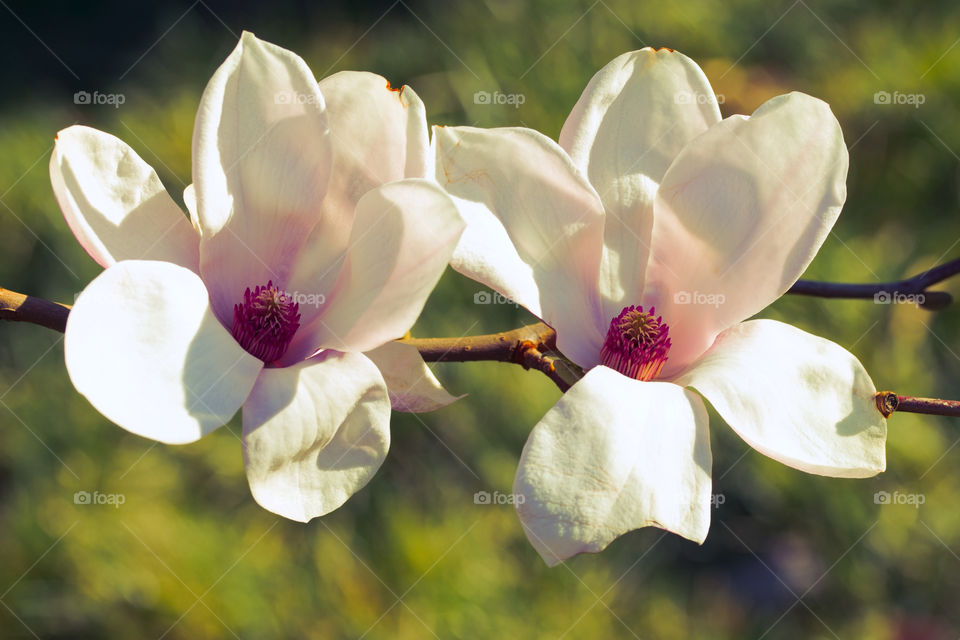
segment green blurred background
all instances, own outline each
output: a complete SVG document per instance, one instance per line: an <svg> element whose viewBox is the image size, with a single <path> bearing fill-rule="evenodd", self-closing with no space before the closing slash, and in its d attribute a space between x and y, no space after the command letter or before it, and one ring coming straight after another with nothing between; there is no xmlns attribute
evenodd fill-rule
<svg viewBox="0 0 960 640"><path fill-rule="evenodd" d="M757 455L713 415L714 483L719 503L703 547L653 528L627 534L603 551L549 570L527 542L511 507L473 504L477 490L508 492L526 434L560 395L543 375L500 364L438 365L436 371L451 391L470 395L449 408L421 416L394 414L392 451L378 476L343 508L306 526L286 521L259 508L250 496L242 466L238 421L191 446L154 445L107 422L73 389L62 363L62 336L32 325L1 324L0 343L0 636L14 638L431 638L956 638L960 633L960 508L960 421L898 414L889 421L888 471L874 479L854 481L809 476ZM0 12L0 286L69 303L100 270L70 235L51 194L47 166L55 132L77 122L119 135L153 165L176 200L190 179L190 144L194 113L206 81L246 29L303 55L318 78L341 69L366 69L414 87L426 104L431 124L528 125L554 137L592 73L618 54L647 45L674 47L698 61L724 101L723 114L749 113L771 96L795 89L828 101L842 124L851 155L848 205L806 277L855 283L897 279L959 255L958 176L960 145L960 6L949 2L760 1L490 0L483 2L86 2L3 2ZM862 359L879 387L914 395L960 398L960 305L934 314L908 306L789 297L763 312L844 345ZM448 272L413 333L421 336L478 333L515 327L530 318L510 305L474 305L472 296L483 288ZM79 91L124 94L123 106L74 104L73 93ZM76 491L123 494L123 505L76 505ZM475 104L476 91L524 95L522 106ZM923 505L877 505L877 491L923 495ZM877 91L924 95L923 105L875 103Z"/></svg>

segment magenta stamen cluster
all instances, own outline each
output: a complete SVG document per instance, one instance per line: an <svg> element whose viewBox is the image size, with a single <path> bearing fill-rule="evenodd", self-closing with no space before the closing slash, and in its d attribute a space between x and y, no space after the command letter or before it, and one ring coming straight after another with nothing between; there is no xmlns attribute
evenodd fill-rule
<svg viewBox="0 0 960 640"><path fill-rule="evenodd" d="M275 362L285 353L300 324L299 305L292 302L291 297L268 281L267 286L258 286L252 293L249 287L245 290L243 303L235 305L235 309L232 335L246 351L268 364Z"/></svg>
<svg viewBox="0 0 960 640"><path fill-rule="evenodd" d="M655 316L655 308L651 307L646 313L641 306L630 306L624 308L618 316L612 319L601 353L601 364L637 380L649 381L657 377L663 369L671 344L668 325L664 323L661 316Z"/></svg>

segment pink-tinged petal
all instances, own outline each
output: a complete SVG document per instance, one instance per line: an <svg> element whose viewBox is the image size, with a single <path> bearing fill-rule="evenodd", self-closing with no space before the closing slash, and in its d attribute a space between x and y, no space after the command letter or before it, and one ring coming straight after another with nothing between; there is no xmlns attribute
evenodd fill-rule
<svg viewBox="0 0 960 640"><path fill-rule="evenodd" d="M826 103L798 92L768 100L751 117L737 116L726 119L689 144L670 167L661 184L657 200L645 304L654 306L669 324L674 345L665 372L669 376L682 370L708 348L718 333L759 312L787 291L809 265L834 223L845 200L848 157L840 126Z"/></svg>
<svg viewBox="0 0 960 640"><path fill-rule="evenodd" d="M246 470L252 494L261 506L284 517L303 522L333 511L368 483L385 459L390 443L390 404L385 384L375 365L363 355L327 352L291 367L264 369L243 409L243 445Z"/></svg>
<svg viewBox="0 0 960 640"><path fill-rule="evenodd" d="M721 120L716 99L707 79L697 64L681 53L647 48L618 56L599 71L591 80L563 126L559 142L601 196L607 215L604 238L606 250L599 287L606 303L606 315L612 317L624 307L636 302L643 290L653 222L653 205L657 187L670 165L687 143Z"/></svg>
<svg viewBox="0 0 960 640"><path fill-rule="evenodd" d="M448 195L434 183L423 179L409 179L388 184L367 192L357 205L356 221L340 275L332 291L319 293L325 296L320 315L310 324L301 328L282 362L289 363L307 357L319 348L333 348L343 351L368 351L405 334L415 322L428 298L447 265L465 225Z"/></svg>
<svg viewBox="0 0 960 640"><path fill-rule="evenodd" d="M203 237L201 245L201 272L210 292L215 313L227 324L231 321L234 304L241 301L245 289L272 282L285 289L306 240L319 221L330 172L331 153L324 102L313 75L303 60L293 53L244 33L237 47L215 73L202 96L195 127L193 151L196 204ZM334 261L336 256L314 256L316 260Z"/></svg>
<svg viewBox="0 0 960 640"><path fill-rule="evenodd" d="M413 345L392 341L364 354L377 365L386 382L393 410L414 413L430 412L447 406L463 396L453 396L446 391Z"/></svg>
<svg viewBox="0 0 960 640"><path fill-rule="evenodd" d="M105 417L135 434L166 443L177 444L193 442L227 422L247 398L264 364L243 350L217 320L210 307L207 290L194 272L171 263L151 261L124 261L111 266L89 284L77 299L68 318L64 345L66 368L76 389Z"/></svg>
<svg viewBox="0 0 960 640"><path fill-rule="evenodd" d="M710 524L711 472L712 461L706 409L696 394L670 383L636 381L600 365L591 370L566 393L531 432L521 458L514 485L518 513L529 540L547 563L552 566L578 553L600 551L622 534L641 527L657 526L702 544Z"/></svg>
<svg viewBox="0 0 960 640"><path fill-rule="evenodd" d="M327 206L341 209L352 215L357 203L366 192L380 185L405 178L425 178L429 145L424 104L408 85L394 90L383 76L365 72L344 71L320 80L319 87L325 100L334 157Z"/></svg>
<svg viewBox="0 0 960 640"><path fill-rule="evenodd" d="M870 477L885 469L886 422L874 402L875 387L870 377L856 357L835 343L772 320L755 320L742 323L723 332L708 352L674 382L697 389L738 434L756 450L787 465L810 473L838 477Z"/></svg>
<svg viewBox="0 0 960 640"><path fill-rule="evenodd" d="M344 71L323 79L318 83L326 105L332 152L331 177L321 209L321 221L314 229L295 265L288 288L296 292L319 291L330 292L339 274L342 256L348 244L358 201L369 191L384 184L406 178L425 178L428 140L424 105L414 91L407 86L393 91L386 79L373 73ZM305 321L313 317L308 308Z"/></svg>
<svg viewBox="0 0 960 640"><path fill-rule="evenodd" d="M197 272L199 237L185 216L166 191L153 168L141 159L133 149L114 136L88 127L76 125L59 132L50 163L50 175L54 193L70 229L89 255L101 265L107 267L121 260L136 259L162 260L177 264Z"/></svg>
<svg viewBox="0 0 960 640"><path fill-rule="evenodd" d="M596 193L558 144L533 130L518 128L484 130L470 127L438 127L433 130L436 147L436 180L454 196L476 204L462 210L470 226L450 264L463 274L493 288L528 308L557 330L559 349L583 368L597 363L606 327L597 290L603 235L603 207ZM518 269L517 257L528 267ZM531 292L530 276L537 287Z"/></svg>

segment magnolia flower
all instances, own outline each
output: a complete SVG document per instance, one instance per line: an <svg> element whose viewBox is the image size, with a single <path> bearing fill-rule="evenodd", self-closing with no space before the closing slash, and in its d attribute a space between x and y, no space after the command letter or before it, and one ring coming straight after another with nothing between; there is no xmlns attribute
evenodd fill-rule
<svg viewBox="0 0 960 640"><path fill-rule="evenodd" d="M583 551L597 552L626 531L653 525L702 543L709 528L712 466L707 413L699 392L749 445L777 461L811 473L841 477L868 477L884 470L886 424L873 402L874 384L858 360L840 346L775 320L746 320L783 295L806 269L832 227L844 202L848 156L838 122L824 102L796 92L774 98L748 116L721 117L711 87L698 65L677 52L646 49L617 57L592 79L562 129L559 144L529 129L436 128L436 178L456 199L468 226L450 265L523 305L557 331L558 348L587 372L534 427L523 451L515 481L519 516L531 542L550 565Z"/></svg>
<svg viewBox="0 0 960 640"><path fill-rule="evenodd" d="M252 494L265 509L302 522L333 510L366 484L382 463L389 445L390 402L385 377L398 379L424 365L406 350L381 346L409 331L449 260L464 225L448 195L424 176L427 164L427 131L422 103L411 90L391 91L383 77L361 73L339 73L318 84L303 59L247 33L213 76L201 99L193 141L193 184L185 194L190 221L165 191L153 169L116 137L85 127L71 127L59 133L50 168L55 194L71 229L89 254L106 269L78 296L65 329L65 360L73 385L105 416L133 433L167 443L190 443L222 425L241 407L244 459ZM425 396L411 377L412 396L392 392L399 404L417 405L438 400L430 382Z"/></svg>

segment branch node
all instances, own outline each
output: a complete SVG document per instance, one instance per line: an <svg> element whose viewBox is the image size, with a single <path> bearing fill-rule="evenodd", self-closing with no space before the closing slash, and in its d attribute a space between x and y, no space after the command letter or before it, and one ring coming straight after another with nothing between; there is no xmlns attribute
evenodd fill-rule
<svg viewBox="0 0 960 640"><path fill-rule="evenodd" d="M875 394L875 401L877 408L884 417L887 418L899 408L899 397L895 392L887 391L882 391Z"/></svg>

